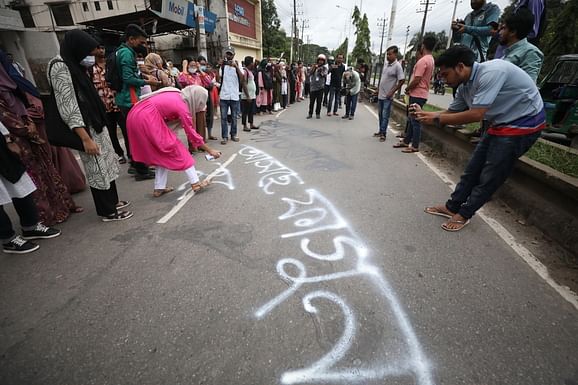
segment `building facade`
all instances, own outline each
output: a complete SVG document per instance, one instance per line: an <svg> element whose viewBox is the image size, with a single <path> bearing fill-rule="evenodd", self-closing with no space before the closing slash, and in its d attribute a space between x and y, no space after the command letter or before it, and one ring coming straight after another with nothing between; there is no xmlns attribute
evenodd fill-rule
<svg viewBox="0 0 578 385"><path fill-rule="evenodd" d="M223 49L230 44L237 50L236 59L241 60L248 55L258 58L262 57L261 6L259 0L67 0L0 0L0 47L11 54L24 67L27 78L35 83L41 91L47 92L46 67L49 60L59 52L59 43L67 30L82 28L93 28L100 34L119 36L128 23L140 24L151 36L151 48L177 64L185 57L195 57L201 53L214 63L223 57Z"/></svg>

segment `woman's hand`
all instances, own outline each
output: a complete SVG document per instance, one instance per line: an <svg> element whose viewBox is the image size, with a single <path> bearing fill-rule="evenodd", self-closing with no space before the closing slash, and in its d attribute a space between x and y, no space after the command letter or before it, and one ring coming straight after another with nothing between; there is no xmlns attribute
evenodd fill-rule
<svg viewBox="0 0 578 385"><path fill-rule="evenodd" d="M221 154L221 152L213 149L208 149L207 152L216 159L220 158Z"/></svg>
<svg viewBox="0 0 578 385"><path fill-rule="evenodd" d="M87 138L82 141L85 152L90 155L100 155L100 151L98 146L91 138Z"/></svg>

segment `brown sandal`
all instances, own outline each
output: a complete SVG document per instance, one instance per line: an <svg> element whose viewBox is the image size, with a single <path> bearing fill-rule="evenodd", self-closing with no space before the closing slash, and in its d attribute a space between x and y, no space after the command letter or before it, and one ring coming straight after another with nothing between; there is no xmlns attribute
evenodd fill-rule
<svg viewBox="0 0 578 385"><path fill-rule="evenodd" d="M446 212L442 210L437 207L426 207L424 210L424 212L429 214L439 216L450 219L452 218L454 214L448 214L449 212L446 207L447 212Z"/></svg>
<svg viewBox="0 0 578 385"><path fill-rule="evenodd" d="M404 148L409 147L409 145L404 143L405 142L401 141L393 145L393 148Z"/></svg>
<svg viewBox="0 0 578 385"><path fill-rule="evenodd" d="M445 223L441 225L442 229L443 229L449 232L457 232L461 230L467 225L470 223L470 219L463 220L451 219ZM457 227L453 228L447 226L451 224L454 225L458 225Z"/></svg>
<svg viewBox="0 0 578 385"><path fill-rule="evenodd" d="M401 152L406 153L415 153L419 152L419 149L418 149L408 146L408 147L402 150Z"/></svg>
<svg viewBox="0 0 578 385"><path fill-rule="evenodd" d="M211 184L211 181L206 179L204 180L191 185L192 190L194 193L198 193L202 191Z"/></svg>
<svg viewBox="0 0 578 385"><path fill-rule="evenodd" d="M174 188L170 187L163 189L155 189L153 192L153 197L157 198L174 191Z"/></svg>

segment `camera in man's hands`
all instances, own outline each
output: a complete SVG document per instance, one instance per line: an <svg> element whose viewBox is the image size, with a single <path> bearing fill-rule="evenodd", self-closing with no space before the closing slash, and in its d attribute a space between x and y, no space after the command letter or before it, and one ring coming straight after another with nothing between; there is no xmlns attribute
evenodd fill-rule
<svg viewBox="0 0 578 385"><path fill-rule="evenodd" d="M465 25L465 20L461 19L456 19L452 24L452 30L458 30L460 29L460 25Z"/></svg>

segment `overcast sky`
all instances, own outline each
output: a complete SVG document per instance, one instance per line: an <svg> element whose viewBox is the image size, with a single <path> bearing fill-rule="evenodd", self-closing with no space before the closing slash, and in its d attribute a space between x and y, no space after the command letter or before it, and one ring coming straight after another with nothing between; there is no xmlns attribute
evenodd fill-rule
<svg viewBox="0 0 578 385"><path fill-rule="evenodd" d="M309 35L311 43L327 47L331 50L337 48L349 33L351 40L355 41L354 28L351 24L349 16L354 6L361 6L362 13L367 13L371 35L372 52L379 53L381 29L377 26L379 17L389 19L393 0L296 0L302 6L297 10L304 15L297 17L300 29L303 18L308 20L309 28L304 30L304 41L307 42L307 35ZM414 33L420 31L423 17L423 13L415 13L420 6L420 0L397 0L397 10L391 44L399 45L401 52L404 48L406 27L410 26L410 40ZM448 33L454 6L454 0L437 0L436 4L431 7L432 11L428 13L425 30L438 32L444 30ZM291 32L291 20L293 12L293 0L275 0L277 11L283 27L288 36ZM456 17L463 18L471 9L469 0L463 0L458 3ZM493 0L502 10L509 4L511 0ZM387 45L387 30L384 42L384 51ZM350 44L350 49L354 48ZM338 8L336 4L342 7Z"/></svg>

